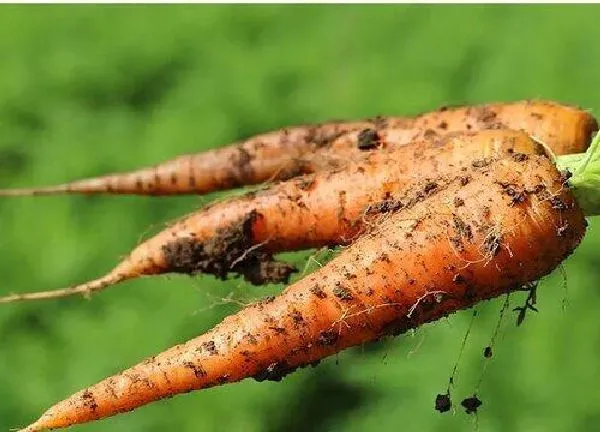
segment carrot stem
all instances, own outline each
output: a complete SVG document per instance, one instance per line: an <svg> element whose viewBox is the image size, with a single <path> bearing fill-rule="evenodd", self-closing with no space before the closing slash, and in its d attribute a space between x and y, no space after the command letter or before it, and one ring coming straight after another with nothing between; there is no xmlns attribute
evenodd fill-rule
<svg viewBox="0 0 600 432"><path fill-rule="evenodd" d="M586 216L595 216L600 215L600 134L596 134L589 147L585 153L558 156L555 161L558 169L562 171L568 171L571 175L568 182L575 196L578 203L583 210Z"/></svg>

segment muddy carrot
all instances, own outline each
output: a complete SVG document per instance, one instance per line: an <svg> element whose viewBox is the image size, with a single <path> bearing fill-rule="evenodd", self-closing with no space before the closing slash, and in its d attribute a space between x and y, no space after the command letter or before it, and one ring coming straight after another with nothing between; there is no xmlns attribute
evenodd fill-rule
<svg viewBox="0 0 600 432"><path fill-rule="evenodd" d="M442 140L417 142L403 146L390 145L388 149L364 154L360 160L345 160L343 167L335 171L326 171L304 176L275 185L266 190L251 193L203 208L174 224L134 249L129 256L105 276L93 281L66 289L35 293L16 294L0 298L0 303L18 300L53 298L80 293L88 294L125 280L147 275L167 273L211 274L223 279L232 274L240 275L253 284L287 282L295 268L273 258L275 253L319 247L348 244L358 236L371 219L385 210L392 211L407 205L406 201L391 198L410 182L421 179L430 181L419 197L423 199L437 187L433 179L446 173L459 170L472 163L485 164L490 157L501 154L530 154L543 153L543 148L522 131L488 130L451 135Z"/></svg>
<svg viewBox="0 0 600 432"><path fill-rule="evenodd" d="M337 121L321 124L295 126L255 136L241 142L221 148L200 153L186 154L158 164L128 172L120 172L47 187L0 190L0 196L39 195L49 195L65 193L92 194L104 193L111 194L167 195L207 193L214 191L231 189L239 186L257 184L276 178L280 179L293 177L300 171L310 170L299 159L301 155L309 154L346 132L371 126L369 121L344 122Z"/></svg>
<svg viewBox="0 0 600 432"><path fill-rule="evenodd" d="M482 105L444 108L408 119L398 118L381 118L373 130L386 142L405 143L424 138L438 138L450 132L472 131L492 129L503 129L522 130L537 140L544 143L557 155L578 154L586 151L594 134L598 131L598 122L590 113L571 106L549 101L528 100L509 103L494 103ZM328 148L339 149L355 147L365 136L364 130L355 130L344 134L332 141Z"/></svg>
<svg viewBox="0 0 600 432"><path fill-rule="evenodd" d="M94 194L98 193L156 195L198 194L284 179L319 170L319 164L307 163L305 158L315 153L320 154L330 148L345 149L372 145L369 139L373 132L382 134L384 140L399 145L440 136L450 132L472 131L501 128L523 130L546 144L558 155L584 152L589 144L592 134L598 130L597 120L587 112L571 106L547 101L517 101L512 102L445 108L411 117L380 117L355 121L341 121L312 125L297 126L256 136L239 143L207 152L184 155L148 168L85 179L50 187L0 190L0 195L36 195L66 193Z"/></svg>
<svg viewBox="0 0 600 432"><path fill-rule="evenodd" d="M235 382L252 377L258 380L279 380L288 373L345 349L392 334L396 335L482 301L517 289L550 273L577 247L585 234L586 220L577 200L582 191L575 186L571 189L552 161L545 156L520 154L500 158L484 165L475 162L465 173L436 178L437 188L424 200L417 199L422 186L410 185L402 193L414 194L410 205L393 212L322 268L287 288L276 298L250 306L227 318L207 333L161 353L79 392L52 407L24 431L30 432L88 422L112 416L173 395ZM572 178L585 177L591 171L582 169ZM597 215L600 208L583 208ZM596 178L594 192L597 199L599 185ZM600 161L596 154L596 168Z"/></svg>

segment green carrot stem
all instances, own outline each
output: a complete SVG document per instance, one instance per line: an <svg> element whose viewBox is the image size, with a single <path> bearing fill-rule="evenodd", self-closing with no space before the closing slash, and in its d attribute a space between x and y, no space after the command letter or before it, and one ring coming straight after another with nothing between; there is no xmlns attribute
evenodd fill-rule
<svg viewBox="0 0 600 432"><path fill-rule="evenodd" d="M571 174L568 183L572 190L578 203L583 210L586 216L593 216L600 215L600 132L594 138L588 149L585 153L569 155L562 155L555 158L555 162L559 170L563 171L567 171Z"/></svg>

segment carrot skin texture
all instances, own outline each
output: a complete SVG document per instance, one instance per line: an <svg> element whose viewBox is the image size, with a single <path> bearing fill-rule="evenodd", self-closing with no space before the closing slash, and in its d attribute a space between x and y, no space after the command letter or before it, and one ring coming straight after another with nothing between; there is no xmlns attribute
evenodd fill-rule
<svg viewBox="0 0 600 432"><path fill-rule="evenodd" d="M521 129L545 143L558 155L584 152L590 143L591 135L598 130L598 122L589 113L572 106L546 101L527 100L522 101L444 108L410 117L380 117L355 121L341 121L312 125L302 125L262 134L233 145L201 153L184 155L150 167L123 173L116 173L49 187L0 190L0 195L42 195L62 193L96 194L100 193L156 195L201 194L277 180L283 180L322 169L321 164L307 163L306 158L314 154L325 156L328 149L352 149L357 147L359 133L366 129L377 130L386 141L399 145L438 137L447 133L493 129Z"/></svg>
<svg viewBox="0 0 600 432"><path fill-rule="evenodd" d="M397 118L383 119L376 125L381 137L386 141L398 143L407 143L425 138L438 138L448 133L501 129L521 130L538 140L544 142L557 155L583 153L588 148L594 133L598 131L598 122L591 114L575 107L554 102L537 100L526 100L509 103L493 103L480 105L443 108L411 118ZM359 131L351 131L336 139L328 146L331 148L350 148L357 145Z"/></svg>
<svg viewBox="0 0 600 432"><path fill-rule="evenodd" d="M482 160L494 156L511 153L536 154L543 152L543 148L522 131L487 130L486 131L449 135L437 141L421 141L402 146L388 145L389 149L364 153L354 149L348 152L361 152L361 157L341 158L339 169L307 175L275 185L266 190L227 200L199 210L184 218L138 246L106 276L75 288L83 293L88 293L116 283L146 275L169 273L210 273L225 279L231 272L243 275L247 280L258 285L270 282L286 282L293 271L282 263L273 262L272 256L279 252L348 244L358 237L369 222L369 208L387 200L411 182L430 179L467 168L473 159ZM193 249L209 250L205 245L227 243L227 239L219 240L221 235L237 228L240 224L244 225L244 246L228 259L226 247L217 247L214 256L194 257ZM249 264L239 259L247 249L257 247L267 258ZM281 272L256 276L257 268L264 265L279 266ZM74 293L68 289L60 291L48 291L35 298L50 298ZM33 298L31 292L11 297L15 299ZM9 298L0 298L0 302L8 301Z"/></svg>
<svg viewBox="0 0 600 432"><path fill-rule="evenodd" d="M186 154L152 166L131 171L108 174L103 176L79 180L54 186L35 188L11 189L0 190L0 195L50 195L62 193L95 194L105 193L110 194L167 195L192 194L201 194L243 186L256 184L275 179L289 178L296 175L296 168L289 162L298 160L302 155L311 153L344 133L357 129L369 127L371 123L358 121L356 122L332 122L314 125L300 125L258 135L241 142L221 148L200 153Z"/></svg>
<svg viewBox="0 0 600 432"><path fill-rule="evenodd" d="M575 249L585 234L586 224L584 216L554 165L545 156L531 156L525 159L503 158L483 167L471 168L468 183L461 175L438 180L439 190L424 200L390 215L371 232L365 234L321 269L290 286L277 298L252 305L227 318L207 333L162 353L73 395L49 409L40 419L25 430L29 432L87 422L124 412L165 397L253 377L277 379L287 371L307 365L347 348L391 334L398 334L510 291L550 273ZM515 200L515 191L523 193L522 199Z"/></svg>

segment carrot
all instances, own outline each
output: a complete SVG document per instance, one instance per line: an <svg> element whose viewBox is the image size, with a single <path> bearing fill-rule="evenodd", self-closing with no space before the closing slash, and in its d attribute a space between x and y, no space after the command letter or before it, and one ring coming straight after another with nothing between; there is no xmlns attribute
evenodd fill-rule
<svg viewBox="0 0 600 432"><path fill-rule="evenodd" d="M595 118L586 112L571 106L545 101L517 101L509 103L497 103L441 109L411 117L381 117L356 121L340 121L314 125L302 125L262 134L230 146L202 153L184 155L150 167L123 173L116 173L48 187L0 190L0 195L37 195L67 193L94 194L99 193L152 195L199 194L275 180L282 180L314 171L320 167L305 162L305 157L314 153L320 154L328 148L345 149L369 145L369 132L380 132L385 140L399 145L443 135L450 132L471 131L501 128L523 130L549 146L557 155L583 152L587 148L592 134L599 129Z"/></svg>
<svg viewBox="0 0 600 432"><path fill-rule="evenodd" d="M522 131L489 130L451 135L437 142L424 141L402 146L389 145L389 149L363 154L361 158L350 158L338 171L326 171L304 176L281 183L259 192L253 192L201 209L179 221L137 247L107 275L87 283L65 289L35 293L17 294L0 298L0 303L18 300L53 298L80 293L88 294L125 280L147 275L170 273L208 273L224 279L231 273L238 274L254 284L287 282L295 270L291 265L274 260L273 255L280 252L335 245L346 245L359 235L372 217L386 208L391 210L407 204L391 198L410 182L421 179L431 179L463 168L475 159L483 164L490 156L512 153L534 154L543 152L543 148ZM432 180L421 198L437 187Z"/></svg>
<svg viewBox="0 0 600 432"><path fill-rule="evenodd" d="M24 431L30 432L87 422L115 415L173 395L235 382L251 377L259 380L278 380L295 369L312 364L341 350L392 334L399 334L480 302L519 288L548 274L573 252L585 234L586 223L583 212L561 174L547 157L539 155L512 155L497 159L484 166L477 163L462 174L456 173L436 179L438 186L425 200L417 200L424 183L411 183L397 197L412 193L411 205L390 214L375 228L362 236L321 269L290 286L278 297L252 305L227 318L207 333L163 352L79 392L52 407Z"/></svg>
<svg viewBox="0 0 600 432"><path fill-rule="evenodd" d="M378 123L378 135L384 140L396 143L407 143L424 137L435 138L450 132L472 131L492 129L504 129L523 130L536 139L546 144L557 155L582 153L586 151L594 134L598 131L598 122L591 114L571 106L548 101L537 101L525 100L506 104L494 103L476 106L469 106L449 108L442 108L434 112L422 114L414 118L406 119L399 118L387 120L383 119ZM362 131L351 131L335 139L328 147L333 148L350 148L357 145Z"/></svg>

